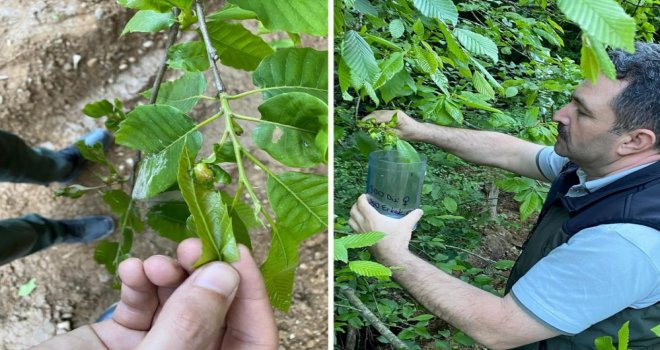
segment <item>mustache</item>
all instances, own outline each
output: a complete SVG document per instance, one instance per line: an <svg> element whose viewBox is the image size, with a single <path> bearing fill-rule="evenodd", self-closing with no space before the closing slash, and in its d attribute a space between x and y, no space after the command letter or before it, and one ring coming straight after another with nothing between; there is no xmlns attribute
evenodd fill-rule
<svg viewBox="0 0 660 350"><path fill-rule="evenodd" d="M558 123L557 126L558 137L563 138L561 139L567 140L569 133L566 125L561 123Z"/></svg>

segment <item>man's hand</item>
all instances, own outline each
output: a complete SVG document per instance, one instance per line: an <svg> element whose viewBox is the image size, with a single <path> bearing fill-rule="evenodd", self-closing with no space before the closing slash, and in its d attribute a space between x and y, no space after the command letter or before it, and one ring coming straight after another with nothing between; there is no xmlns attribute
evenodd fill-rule
<svg viewBox="0 0 660 350"><path fill-rule="evenodd" d="M122 281L121 299L111 320L79 328L62 336L56 337L40 345L35 349L107 349L112 350L135 349L207 350L212 349L277 349L277 329L262 277L247 248L240 246L241 261L232 264L211 262L193 271L192 266L201 254L201 242L197 239L188 239L180 244L177 251L178 260L162 256L152 256L144 261L134 258L124 261L119 267L119 274Z"/></svg>
<svg viewBox="0 0 660 350"><path fill-rule="evenodd" d="M368 203L366 194L362 194L358 199L351 209L348 223L355 233L362 233L372 231L377 231L385 233L387 235L370 249L378 260L388 259L387 263L395 263L397 254L407 252L413 229L421 217L423 213L422 209L417 209L400 219L391 218L381 214Z"/></svg>
<svg viewBox="0 0 660 350"><path fill-rule="evenodd" d="M406 140L415 141L418 136L419 129L422 125L422 123L418 122L400 110L377 110L364 117L363 120L375 119L379 123L388 123L393 117L395 113L397 116L397 124L395 130L398 136Z"/></svg>

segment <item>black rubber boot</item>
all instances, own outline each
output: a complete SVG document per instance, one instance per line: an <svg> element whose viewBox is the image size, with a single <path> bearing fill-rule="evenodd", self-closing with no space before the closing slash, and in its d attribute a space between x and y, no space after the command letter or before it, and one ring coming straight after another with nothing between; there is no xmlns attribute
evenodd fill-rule
<svg viewBox="0 0 660 350"><path fill-rule="evenodd" d="M111 216L89 216L68 220L56 220L62 228L63 243L86 243L96 241L104 238L113 233L115 228L114 221Z"/></svg>
<svg viewBox="0 0 660 350"><path fill-rule="evenodd" d="M59 151L59 153L63 155L72 163L72 171L58 182L65 184L70 183L78 177L88 161L81 155L79 149L74 145L72 145ZM80 140L84 141L85 145L92 146L101 142L104 152L108 150L112 142L112 136L106 129L97 129L83 136Z"/></svg>

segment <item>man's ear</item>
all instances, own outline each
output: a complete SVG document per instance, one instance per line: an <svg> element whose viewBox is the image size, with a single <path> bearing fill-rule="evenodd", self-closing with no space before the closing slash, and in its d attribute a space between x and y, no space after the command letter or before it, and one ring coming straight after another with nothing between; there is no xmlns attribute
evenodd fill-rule
<svg viewBox="0 0 660 350"><path fill-rule="evenodd" d="M622 138L618 148L618 153L621 155L630 155L649 150L655 148L656 136L654 132L648 129L637 129L625 133L621 136Z"/></svg>

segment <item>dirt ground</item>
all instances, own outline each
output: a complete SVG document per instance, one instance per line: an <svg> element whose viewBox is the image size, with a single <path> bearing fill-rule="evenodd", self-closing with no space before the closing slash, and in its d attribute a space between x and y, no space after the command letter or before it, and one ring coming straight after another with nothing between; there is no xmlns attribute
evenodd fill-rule
<svg viewBox="0 0 660 350"><path fill-rule="evenodd" d="M147 36L139 34L118 37L129 14L112 0L5 0L0 3L0 128L16 133L31 144L58 149L66 146L78 136L94 128L102 126L101 122L82 116L81 110L85 103L102 98L120 98L130 105L137 103L137 93L147 88L163 56L164 35ZM94 320L106 307L118 299L118 292L110 287L111 276L93 260L93 245L64 245L54 247L0 267L0 350L23 349ZM300 251L300 264L296 280L293 306L288 314L276 313L280 335L280 349L327 349L327 234L320 234L306 241ZM76 200L53 198L53 190L60 185L43 186L20 184L0 184L0 220L32 213L54 218L68 218L109 212L96 193ZM172 255L175 245L149 231L135 239L134 255L143 258L155 254ZM250 79L246 73L223 68L221 72L230 93L251 89ZM130 173L132 152L118 147L112 147L109 156L125 174ZM259 97L255 95L233 105L238 113L256 116ZM268 232L254 232L255 256L263 258L269 241ZM37 288L28 297L18 297L18 288L32 278L36 280ZM220 133L221 125L212 125L202 130L207 139L213 140ZM88 171L78 182L87 185L99 184L92 171ZM196 115L210 115L215 107L210 102L196 108ZM258 182L257 189L263 195L265 191L263 176L255 171L250 177ZM268 164L279 170L263 153L257 153Z"/></svg>

